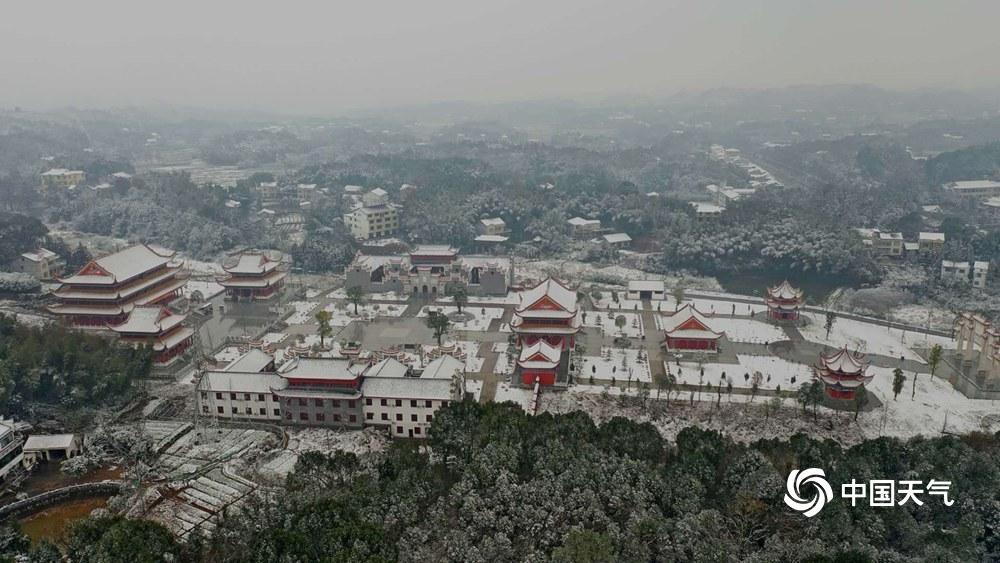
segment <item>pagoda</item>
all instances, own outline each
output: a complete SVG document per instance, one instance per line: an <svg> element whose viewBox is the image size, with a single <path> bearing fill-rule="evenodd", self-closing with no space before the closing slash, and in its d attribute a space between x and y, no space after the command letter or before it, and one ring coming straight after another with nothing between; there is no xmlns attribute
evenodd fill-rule
<svg viewBox="0 0 1000 563"><path fill-rule="evenodd" d="M517 338L517 344L521 349L518 362L519 383L530 385L537 381L542 384L553 384L558 380L565 381L568 351L575 345L575 336L582 329L576 292L553 278L549 278L534 287L519 293L520 303L516 308L510 325Z"/></svg>
<svg viewBox="0 0 1000 563"><path fill-rule="evenodd" d="M816 378L824 383L826 395L833 399L850 400L854 398L856 390L873 379L874 375L868 372L869 362L863 354L843 349L830 354L819 354L819 364L813 367Z"/></svg>
<svg viewBox="0 0 1000 563"><path fill-rule="evenodd" d="M768 318L778 322L797 321L800 316L800 310L804 305L804 300L803 291L793 287L786 279L782 283L776 286L766 288L766 296L765 300L768 308Z"/></svg>
<svg viewBox="0 0 1000 563"><path fill-rule="evenodd" d="M666 316L662 319L661 326L665 333L665 338L663 345L668 351L684 351L717 352L719 339L725 334L711 329L704 314L699 311L689 303L674 313Z"/></svg>
<svg viewBox="0 0 1000 563"><path fill-rule="evenodd" d="M54 293L57 302L48 307L49 311L75 327L103 329L126 322L131 311L138 306L167 304L178 296L187 281L182 262L175 260L176 253L162 248L139 244L107 256L90 261L73 276L59 279L61 285Z"/></svg>
<svg viewBox="0 0 1000 563"><path fill-rule="evenodd" d="M137 346L147 346L152 349L154 366L164 366L170 364L190 347L193 341L194 330L183 325L186 315L173 313L162 305L140 305L133 308L124 322L116 325L109 326L110 330L120 335L122 342Z"/></svg>
<svg viewBox="0 0 1000 563"><path fill-rule="evenodd" d="M273 260L263 253L247 253L241 255L233 266L222 266L227 275L217 281L226 289L226 298L236 301L266 300L274 296L282 289L287 273L279 269L280 260Z"/></svg>

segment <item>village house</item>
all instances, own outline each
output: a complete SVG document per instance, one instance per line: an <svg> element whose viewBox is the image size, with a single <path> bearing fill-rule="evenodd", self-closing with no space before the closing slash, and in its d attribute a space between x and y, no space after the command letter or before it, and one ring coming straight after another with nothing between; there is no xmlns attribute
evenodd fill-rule
<svg viewBox="0 0 1000 563"><path fill-rule="evenodd" d="M1000 182L989 180L969 180L967 181L957 181L946 184L942 187L946 190L959 195L965 196L986 198L1000 196Z"/></svg>
<svg viewBox="0 0 1000 563"><path fill-rule="evenodd" d="M484 235L504 235L507 231L507 227L505 221L501 218L497 217L495 218L489 218L481 219L478 226L479 234Z"/></svg>
<svg viewBox="0 0 1000 563"><path fill-rule="evenodd" d="M10 419L0 419L0 483L6 482L11 472L16 468L22 464L24 459L23 448L24 439L18 431L14 422Z"/></svg>
<svg viewBox="0 0 1000 563"><path fill-rule="evenodd" d="M387 191L377 188L362 195L362 205L342 216L344 224L356 239L364 240L388 237L396 233L399 228L399 211L397 206L389 202Z"/></svg>
<svg viewBox="0 0 1000 563"><path fill-rule="evenodd" d="M945 234L938 232L920 232L918 235L919 252L922 254L938 254L943 251L945 240Z"/></svg>
<svg viewBox="0 0 1000 563"><path fill-rule="evenodd" d="M665 282L656 280L632 280L628 282L627 291L627 298L630 300L644 300L661 301L666 299L666 291Z"/></svg>
<svg viewBox="0 0 1000 563"><path fill-rule="evenodd" d="M28 274L40 280L50 280L62 274L65 266L65 261L56 253L44 248L40 248L30 252L23 253L11 263L11 270Z"/></svg>
<svg viewBox="0 0 1000 563"><path fill-rule="evenodd" d="M570 231L571 236L579 238L583 238L591 236L597 233L601 230L601 221L597 219L585 219L581 217L573 217L567 221Z"/></svg>
<svg viewBox="0 0 1000 563"><path fill-rule="evenodd" d="M24 463L28 465L45 461L69 459L78 455L84 450L81 437L74 434L52 434L50 435L30 435L23 445Z"/></svg>
<svg viewBox="0 0 1000 563"><path fill-rule="evenodd" d="M86 181L86 172L78 170L71 170L60 168L49 170L41 174L42 188L68 188L81 185Z"/></svg>

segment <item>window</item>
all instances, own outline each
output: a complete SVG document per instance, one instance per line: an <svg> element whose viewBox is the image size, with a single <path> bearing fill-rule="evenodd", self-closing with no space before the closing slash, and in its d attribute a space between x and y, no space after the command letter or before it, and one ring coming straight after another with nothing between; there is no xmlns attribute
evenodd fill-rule
<svg viewBox="0 0 1000 563"><path fill-rule="evenodd" d="M349 416L349 420L352 424L353 423L357 422L357 418L355 414L354 416L353 414Z"/></svg>
<svg viewBox="0 0 1000 563"><path fill-rule="evenodd" d="M230 399L232 400L236 400L237 398L237 397L236 393L230 393Z"/></svg>
<svg viewBox="0 0 1000 563"><path fill-rule="evenodd" d="M258 394L258 402L264 402L265 400L265 395L263 394Z"/></svg>
<svg viewBox="0 0 1000 563"><path fill-rule="evenodd" d="M373 420L373 417L374 413L368 412L370 413L366 413L366 419L369 420Z"/></svg>
<svg viewBox="0 0 1000 563"><path fill-rule="evenodd" d="M232 414L238 414L238 410L237 407L231 407L231 410Z"/></svg>
<svg viewBox="0 0 1000 563"><path fill-rule="evenodd" d="M337 422L338 422L342 419L341 418L339 414L334 414L333 416L333 420Z"/></svg>
<svg viewBox="0 0 1000 563"><path fill-rule="evenodd" d="M430 423L431 422L433 421L433 415L426 415L426 422Z"/></svg>
<svg viewBox="0 0 1000 563"><path fill-rule="evenodd" d="M222 414L224 413L224 409L222 406L218 406L217 408L217 412L218 414Z"/></svg>
<svg viewBox="0 0 1000 563"><path fill-rule="evenodd" d="M411 422L417 422L418 420L418 415L414 414L412 414L411 417Z"/></svg>
<svg viewBox="0 0 1000 563"><path fill-rule="evenodd" d="M402 406L402 402L400 399L396 399L395 401L395 405L396 407L400 407Z"/></svg>
<svg viewBox="0 0 1000 563"><path fill-rule="evenodd" d="M382 414L381 412L381 420L386 421L388 421L388 414L383 412ZM221 407L220 408L221 410Z"/></svg>
<svg viewBox="0 0 1000 563"><path fill-rule="evenodd" d="M251 394L249 393L245 393L244 396L244 400L246 401L250 401L251 399Z"/></svg>
<svg viewBox="0 0 1000 563"><path fill-rule="evenodd" d="M200 396L201 396L202 399L207 399L208 395L208 393L206 392L201 392Z"/></svg>
<svg viewBox="0 0 1000 563"><path fill-rule="evenodd" d="M366 407L367 406L371 406L372 404L372 400L369 398L365 400Z"/></svg>
<svg viewBox="0 0 1000 563"><path fill-rule="evenodd" d="M325 421L325 414L323 413L316 413L315 418L318 421ZM336 420L336 415L335 418Z"/></svg>
<svg viewBox="0 0 1000 563"><path fill-rule="evenodd" d="M266 408L259 408L259 414L262 416L266 416Z"/></svg>
<svg viewBox="0 0 1000 563"><path fill-rule="evenodd" d="M300 420L304 421L308 421L308 413L304 412L300 412L299 417Z"/></svg>
<svg viewBox="0 0 1000 563"><path fill-rule="evenodd" d="M245 409L245 413L249 415L253 414L252 413L252 408L250 407L246 407Z"/></svg>
<svg viewBox="0 0 1000 563"><path fill-rule="evenodd" d="M410 407L412 408L416 408L417 406L417 401L412 399L410 401Z"/></svg>
<svg viewBox="0 0 1000 563"><path fill-rule="evenodd" d="M280 416L280 409L273 409L273 415L276 416ZM289 413L289 417L290 419L290 415Z"/></svg>
<svg viewBox="0 0 1000 563"><path fill-rule="evenodd" d="M428 408L432 408L432 401L430 400L426 400L425 403L425 407Z"/></svg>
<svg viewBox="0 0 1000 563"><path fill-rule="evenodd" d="M395 415L396 421L402 421L403 418L401 413L398 413Z"/></svg>
<svg viewBox="0 0 1000 563"><path fill-rule="evenodd" d="M208 406L207 405L203 405L202 408L202 412L206 414L209 412Z"/></svg>
<svg viewBox="0 0 1000 563"><path fill-rule="evenodd" d="M324 405L324 400L322 399L317 399L319 398L315 399L314 400L314 405L317 407L323 407Z"/></svg>
<svg viewBox="0 0 1000 563"><path fill-rule="evenodd" d="M215 394L217 400L222 400L223 396L222 397L222 393L218 392Z"/></svg>
<svg viewBox="0 0 1000 563"><path fill-rule="evenodd" d="M352 409L355 408L355 401L353 400L349 400L348 403L348 407Z"/></svg>
<svg viewBox="0 0 1000 563"><path fill-rule="evenodd" d="M420 427L416 427L413 432L414 432L415 435L420 435L421 433L421 429Z"/></svg>
<svg viewBox="0 0 1000 563"><path fill-rule="evenodd" d="M403 432L403 427L401 426L397 426L396 429L396 433L398 434L402 434Z"/></svg>
<svg viewBox="0 0 1000 563"><path fill-rule="evenodd" d="M387 406L387 400L385 399L381 399L380 401L380 405L383 406Z"/></svg>
<svg viewBox="0 0 1000 563"><path fill-rule="evenodd" d="M308 405L307 399L303 398L299 398L298 401L298 405L303 407Z"/></svg>
<svg viewBox="0 0 1000 563"><path fill-rule="evenodd" d="M449 403L449 401L441 401L441 407L447 407Z"/></svg>

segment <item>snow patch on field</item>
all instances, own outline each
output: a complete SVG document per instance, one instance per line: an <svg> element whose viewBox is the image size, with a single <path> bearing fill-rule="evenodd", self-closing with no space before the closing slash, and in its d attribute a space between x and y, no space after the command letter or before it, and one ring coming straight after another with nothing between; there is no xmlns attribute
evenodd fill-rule
<svg viewBox="0 0 1000 563"><path fill-rule="evenodd" d="M641 315L635 313L625 312L610 311L601 313L593 312L587 315L586 319L582 326L600 328L605 336L623 336L634 338L641 338L645 333ZM620 329L616 326L616 319L619 317L625 317L625 323L624 327Z"/></svg>
<svg viewBox="0 0 1000 563"><path fill-rule="evenodd" d="M718 316L710 319L711 328L716 331L724 331L728 340L735 342L762 344L783 340L787 340L787 336L783 330L769 323L748 319L740 319Z"/></svg>
<svg viewBox="0 0 1000 563"><path fill-rule="evenodd" d="M643 352L642 360L638 359L639 350L602 347L601 356L579 356L580 367L579 376L580 380L587 380L591 377L601 380L610 380L614 377L617 382L626 383L629 379L631 373L632 382L642 382L651 383L652 380L648 360Z"/></svg>
<svg viewBox="0 0 1000 563"><path fill-rule="evenodd" d="M463 314L472 315L471 319L463 321L452 321L451 327L456 330L472 331L477 332L485 332L489 327L491 322L495 319L500 319L503 315L505 309L494 307L463 307ZM418 313L417 317L427 317L431 310L448 315L459 312L456 306L450 306L435 305L433 306L425 306Z"/></svg>
<svg viewBox="0 0 1000 563"><path fill-rule="evenodd" d="M920 344L924 341L924 336L878 325L845 318L836 318L828 339L824 325L826 316L812 313L805 313L810 322L799 330L807 340L837 348L846 347L851 350L859 350L865 353L874 354L895 358L903 357L907 359L923 362L922 358L908 347L907 343Z"/></svg>

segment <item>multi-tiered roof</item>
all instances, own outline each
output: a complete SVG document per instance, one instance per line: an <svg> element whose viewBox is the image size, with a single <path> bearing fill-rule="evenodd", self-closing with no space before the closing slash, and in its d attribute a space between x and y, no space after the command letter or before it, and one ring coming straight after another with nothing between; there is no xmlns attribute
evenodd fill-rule
<svg viewBox="0 0 1000 563"><path fill-rule="evenodd" d="M165 364L178 356L191 345L194 334L193 330L183 325L186 315L173 313L161 305L142 305L132 308L125 322L108 327L113 331L119 334L124 342L132 344L149 346L154 351L154 363Z"/></svg>
<svg viewBox="0 0 1000 563"><path fill-rule="evenodd" d="M794 320L798 318L799 311L805 303L803 291L793 287L786 279L782 283L776 286L767 288L765 299L770 317L779 320Z"/></svg>
<svg viewBox="0 0 1000 563"><path fill-rule="evenodd" d="M869 362L865 356L859 352L853 352L844 347L838 351L828 354L820 354L819 362L814 368L815 376L825 384L828 395L835 398L853 398L856 389L872 380L875 375L868 372Z"/></svg>
<svg viewBox="0 0 1000 563"><path fill-rule="evenodd" d="M279 269L280 260L274 260L262 253L247 253L241 255L235 263L230 266L222 266L227 275L223 278L218 280L219 284L226 288L228 297L266 298L271 296L282 287L288 273Z"/></svg>
<svg viewBox="0 0 1000 563"><path fill-rule="evenodd" d="M49 311L65 319L75 325L102 328L123 323L135 307L167 303L177 296L186 283L186 276L182 270L182 262L175 260L175 252L157 247L141 244L89 262L73 276L59 279L62 285L54 292L57 302L49 307Z"/></svg>
<svg viewBox="0 0 1000 563"><path fill-rule="evenodd" d="M581 323L578 313L577 295L575 291L567 287L554 278L549 278L536 286L520 293L520 302L515 311L511 326L512 330L520 336L527 335L543 335L572 336L580 331Z"/></svg>
<svg viewBox="0 0 1000 563"><path fill-rule="evenodd" d="M725 332L718 332L710 328L707 317L689 303L670 315L663 318L661 324L666 336L665 343L668 349L716 349L718 340L723 336Z"/></svg>

